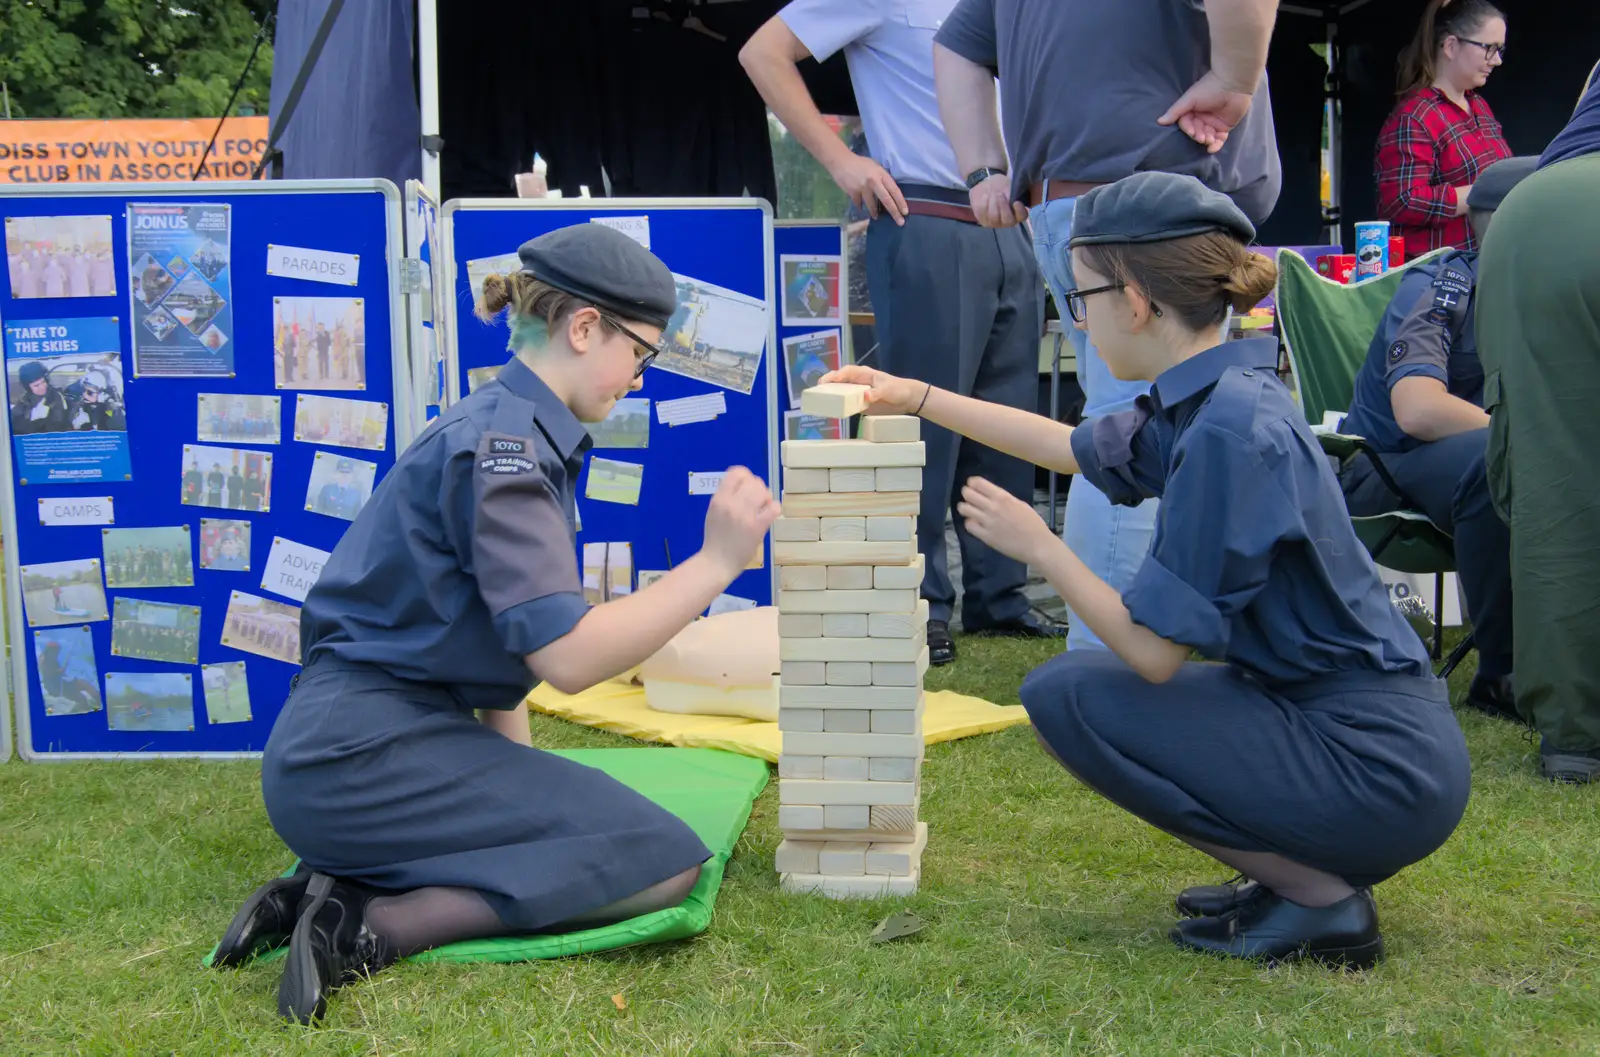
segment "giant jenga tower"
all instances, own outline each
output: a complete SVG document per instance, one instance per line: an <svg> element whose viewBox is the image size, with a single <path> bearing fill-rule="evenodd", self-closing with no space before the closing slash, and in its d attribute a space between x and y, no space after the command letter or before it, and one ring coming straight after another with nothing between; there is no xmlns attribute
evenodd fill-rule
<svg viewBox="0 0 1600 1057"><path fill-rule="evenodd" d="M879 416L862 418L860 440L784 441L783 516L773 525L773 559L780 571L780 706L779 823L784 835L775 861L784 889L850 897L910 894L917 888L928 827L918 819L922 756L923 678L930 661L926 643L927 603L919 597L925 562L917 552L915 527L926 455L917 417ZM802 393L803 412L845 420L865 409L865 386L828 383Z"/></svg>

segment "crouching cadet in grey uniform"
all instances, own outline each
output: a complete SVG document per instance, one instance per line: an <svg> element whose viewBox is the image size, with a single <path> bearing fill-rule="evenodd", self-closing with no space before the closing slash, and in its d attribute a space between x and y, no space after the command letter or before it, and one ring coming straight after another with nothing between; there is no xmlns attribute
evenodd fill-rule
<svg viewBox="0 0 1600 1057"><path fill-rule="evenodd" d="M489 384L442 413L399 458L334 551L302 610L303 664L264 752L262 789L271 825L302 863L301 871L258 888L228 927L215 963L236 966L262 950L290 944L278 995L281 1014L300 1023L321 1017L333 989L418 951L468 939L590 928L676 905L688 894L710 852L684 822L602 772L532 748L524 695L540 680L573 694L641 663L702 612L747 566L780 508L764 484L743 467L730 470L710 504L702 550L645 591L590 609L584 601L576 562L573 489L590 442L583 423L603 420L617 400L638 387L677 299L666 265L634 241L602 225L577 224L524 244L520 272L487 277L478 311L486 321L507 308L514 357Z"/></svg>

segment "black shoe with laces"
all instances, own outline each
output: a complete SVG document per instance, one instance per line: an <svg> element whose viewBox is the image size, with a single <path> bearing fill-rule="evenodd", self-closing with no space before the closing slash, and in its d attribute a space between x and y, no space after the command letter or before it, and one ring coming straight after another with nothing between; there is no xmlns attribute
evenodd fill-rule
<svg viewBox="0 0 1600 1057"><path fill-rule="evenodd" d="M299 916L311 875L310 871L303 869L291 876L275 878L255 890L232 919L219 944L212 962L213 968L236 968L261 954L275 949L288 942Z"/></svg>
<svg viewBox="0 0 1600 1057"><path fill-rule="evenodd" d="M1192 886L1184 890L1176 897L1175 904L1179 913L1187 917L1212 917L1221 915L1244 905L1266 890L1256 882L1249 880L1241 874L1223 885Z"/></svg>
<svg viewBox="0 0 1600 1057"><path fill-rule="evenodd" d="M1334 966L1357 969L1371 968L1383 958L1384 947L1371 890L1361 889L1345 899L1325 907L1304 907L1264 888L1263 893L1234 910L1219 916L1185 919L1172 928L1168 936L1181 948L1274 964L1307 959Z"/></svg>
<svg viewBox="0 0 1600 1057"><path fill-rule="evenodd" d="M1553 782L1568 784L1586 784L1600 781L1600 750L1579 751L1571 750L1564 751L1554 748L1547 739L1541 737L1540 752L1540 763L1543 776Z"/></svg>
<svg viewBox="0 0 1600 1057"><path fill-rule="evenodd" d="M304 1025L324 1017L329 994L343 985L386 968L397 959L387 943L368 928L365 919L366 906L378 893L375 889L316 873L310 880L307 891L308 902L294 929L279 986L278 1003L281 1016Z"/></svg>
<svg viewBox="0 0 1600 1057"><path fill-rule="evenodd" d="M956 656L956 650L947 622L938 620L928 620L926 628L926 639L929 652L929 662L932 667L952 663Z"/></svg>
<svg viewBox="0 0 1600 1057"><path fill-rule="evenodd" d="M965 634L1000 637L1036 639L1051 639L1064 638L1068 632L1066 624L1031 611L1019 617L993 624L978 625L962 624Z"/></svg>

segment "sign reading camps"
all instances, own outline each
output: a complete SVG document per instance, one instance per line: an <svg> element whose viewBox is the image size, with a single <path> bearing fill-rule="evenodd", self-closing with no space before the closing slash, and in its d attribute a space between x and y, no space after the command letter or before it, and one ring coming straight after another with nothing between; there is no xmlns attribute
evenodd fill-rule
<svg viewBox="0 0 1600 1057"><path fill-rule="evenodd" d="M265 149L268 133L267 116L227 118L218 134L216 119L36 120L0 121L0 184L177 182L250 179ZM196 171L214 133L218 136L200 173Z"/></svg>

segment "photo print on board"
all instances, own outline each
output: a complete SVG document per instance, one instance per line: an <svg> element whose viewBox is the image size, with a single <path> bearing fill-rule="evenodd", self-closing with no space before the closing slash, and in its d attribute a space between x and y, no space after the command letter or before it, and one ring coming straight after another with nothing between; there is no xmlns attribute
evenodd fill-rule
<svg viewBox="0 0 1600 1057"><path fill-rule="evenodd" d="M198 377L231 378L234 374L232 291L229 265L231 212L228 204L128 203L128 217L134 377Z"/></svg>
<svg viewBox="0 0 1600 1057"><path fill-rule="evenodd" d="M801 326L842 326L843 320L841 293L841 256L782 255L779 260L782 279L782 325L786 327Z"/></svg>
<svg viewBox="0 0 1600 1057"><path fill-rule="evenodd" d="M30 320L9 323L3 328L10 424L17 456L16 474L21 484L131 480L119 323L116 317Z"/></svg>
<svg viewBox="0 0 1600 1057"><path fill-rule="evenodd" d="M102 528L103 559L107 586L113 588L136 588L190 586L194 584L191 535L188 525L150 528Z"/></svg>
<svg viewBox="0 0 1600 1057"><path fill-rule="evenodd" d="M348 297L274 297L274 361L276 386L287 389L359 390L366 388L364 316L364 299Z"/></svg>
<svg viewBox="0 0 1600 1057"><path fill-rule="evenodd" d="M86 625L35 630L33 634L37 669L47 715L74 715L102 711L102 702L91 633Z"/></svg>
<svg viewBox="0 0 1600 1057"><path fill-rule="evenodd" d="M749 395L759 368L769 329L768 308L763 300L675 273L678 305L662 335L662 351L652 367Z"/></svg>
<svg viewBox="0 0 1600 1057"><path fill-rule="evenodd" d="M202 442L261 444L279 444L281 439L281 397L276 395L201 393L197 395L197 439Z"/></svg>
<svg viewBox="0 0 1600 1057"><path fill-rule="evenodd" d="M180 502L184 505L212 507L257 512L270 512L272 462L273 454L243 449L184 444Z"/></svg>
<svg viewBox="0 0 1600 1057"><path fill-rule="evenodd" d="M192 731L194 727L193 677L191 673L107 672L105 703L109 730L134 732L173 731Z"/></svg>
<svg viewBox="0 0 1600 1057"><path fill-rule="evenodd" d="M5 223L6 248L11 296L16 299L104 297L117 295L110 215L7 217Z"/></svg>
<svg viewBox="0 0 1600 1057"><path fill-rule="evenodd" d="M476 391L484 385L495 380L504 365L482 367L469 369L467 373L468 377L469 394Z"/></svg>
<svg viewBox="0 0 1600 1057"><path fill-rule="evenodd" d="M120 596L114 599L111 653L116 656L169 663L194 665L198 663L198 646L201 609L193 606L136 599Z"/></svg>
<svg viewBox="0 0 1600 1057"><path fill-rule="evenodd" d="M244 520L201 518L200 567L208 570L241 572L250 570L251 522Z"/></svg>
<svg viewBox="0 0 1600 1057"><path fill-rule="evenodd" d="M377 469L377 463L337 455L319 450L315 454L313 468L309 478L304 509L312 512L349 521L353 521L372 493Z"/></svg>
<svg viewBox="0 0 1600 1057"><path fill-rule="evenodd" d="M784 412L785 432L785 440L804 440L845 439L843 420L807 414L801 411L796 410Z"/></svg>
<svg viewBox="0 0 1600 1057"><path fill-rule="evenodd" d="M604 420L597 423L585 423L595 448L649 448L649 436L651 401L645 398L625 398L617 401Z"/></svg>
<svg viewBox="0 0 1600 1057"><path fill-rule="evenodd" d="M386 449L389 408L386 403L301 393L297 394L294 425L294 439L301 442L378 451Z"/></svg>
<svg viewBox="0 0 1600 1057"><path fill-rule="evenodd" d="M201 665L204 701L209 724L222 724L249 722L252 718L245 661Z"/></svg>
<svg viewBox="0 0 1600 1057"><path fill-rule="evenodd" d="M230 596L221 639L222 645L295 665L300 665L300 608L235 590Z"/></svg>
<svg viewBox="0 0 1600 1057"><path fill-rule="evenodd" d="M790 408L799 409L802 391L818 384L825 374L839 369L841 364L841 331L834 329L792 336L782 341Z"/></svg>
<svg viewBox="0 0 1600 1057"><path fill-rule="evenodd" d="M584 497L598 501L637 506L642 486L643 465L595 457L590 457Z"/></svg>
<svg viewBox="0 0 1600 1057"><path fill-rule="evenodd" d="M109 620L100 560L91 558L23 566L19 569L28 626L43 627Z"/></svg>

